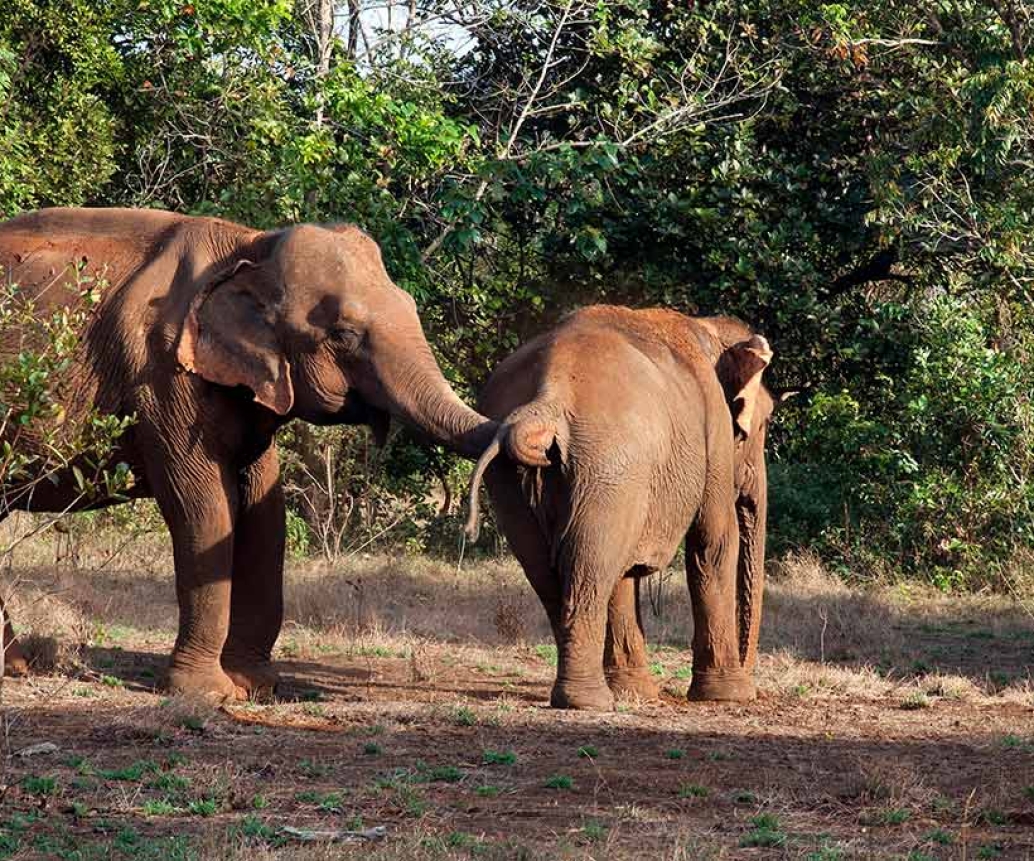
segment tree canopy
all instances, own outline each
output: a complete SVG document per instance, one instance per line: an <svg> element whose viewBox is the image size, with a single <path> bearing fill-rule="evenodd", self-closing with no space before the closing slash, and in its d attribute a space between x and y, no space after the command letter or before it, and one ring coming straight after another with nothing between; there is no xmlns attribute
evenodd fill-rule
<svg viewBox="0 0 1034 861"><path fill-rule="evenodd" d="M1015 554L1034 550L1034 310L1032 5L1016 0L849 3L543 0L413 0L372 4L326 0L10 0L0 21L0 215L52 204L133 205L218 215L263 227L301 220L357 221L379 239L392 277L415 296L448 375L467 394L521 341L580 304L603 301L741 316L769 336L776 352L772 384L800 392L781 411L772 431L772 535L775 548L810 547L858 572L881 569L927 577L945 587L997 583ZM425 491L433 475L456 488L456 471L437 455L398 444L367 483Z"/></svg>

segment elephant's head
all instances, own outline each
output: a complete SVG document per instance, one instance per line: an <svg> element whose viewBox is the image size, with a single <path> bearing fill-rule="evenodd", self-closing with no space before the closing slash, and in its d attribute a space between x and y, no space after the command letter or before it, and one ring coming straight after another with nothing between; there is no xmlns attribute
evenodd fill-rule
<svg viewBox="0 0 1034 861"><path fill-rule="evenodd" d="M717 375L725 394L733 425L735 453L736 508L740 531L737 602L741 658L747 669L752 669L756 658L764 585L764 565L767 512L767 470L765 460L765 440L767 427L775 406L775 400L763 382L762 377L773 356L769 343L739 320L725 317L696 318L701 343L714 362Z"/></svg>
<svg viewBox="0 0 1034 861"><path fill-rule="evenodd" d="M414 300L389 279L376 243L357 227L301 225L275 232L249 236L226 260L207 269L185 315L177 347L177 359L184 368L216 384L249 388L257 402L285 419L295 417L317 424L368 424L383 442L391 414L465 456L476 458L494 434L495 424L464 405L445 380L425 338Z"/></svg>

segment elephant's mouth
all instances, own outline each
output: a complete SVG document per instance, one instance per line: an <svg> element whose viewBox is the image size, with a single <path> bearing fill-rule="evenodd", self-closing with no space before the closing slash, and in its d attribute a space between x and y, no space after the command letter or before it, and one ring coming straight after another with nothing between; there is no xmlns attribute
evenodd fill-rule
<svg viewBox="0 0 1034 861"><path fill-rule="evenodd" d="M390 427L390 414L372 405L355 392L351 390L346 398L345 405L334 415L333 423L337 424L360 425L367 425L372 431L376 443L380 448L385 445Z"/></svg>

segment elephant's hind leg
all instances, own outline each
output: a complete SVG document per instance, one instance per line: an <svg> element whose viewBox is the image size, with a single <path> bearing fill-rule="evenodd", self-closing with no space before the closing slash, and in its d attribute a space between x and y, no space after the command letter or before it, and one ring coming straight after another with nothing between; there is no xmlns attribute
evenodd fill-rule
<svg viewBox="0 0 1034 861"><path fill-rule="evenodd" d="M283 574L285 543L285 506L275 448L270 447L245 473L240 488L240 504L234 535L234 542L229 633L221 654L221 664L235 684L253 698L266 698L274 693L279 677L270 657L281 627L283 614Z"/></svg>
<svg viewBox="0 0 1034 861"><path fill-rule="evenodd" d="M496 518L511 550L521 565L528 580L543 606L558 646L561 608L561 592L559 578L550 561L550 544L523 493L520 480L512 466L493 464L486 475L486 481Z"/></svg>
<svg viewBox="0 0 1034 861"><path fill-rule="evenodd" d="M553 707L582 709L607 710L614 708L614 697L604 674L604 653L609 605L614 591L623 575L642 526L642 513L614 498L617 494L607 493L585 499L578 508L579 516L566 532L559 560L563 591L557 680L550 697Z"/></svg>
<svg viewBox="0 0 1034 861"><path fill-rule="evenodd" d="M604 650L604 672L608 685L615 696L655 701L659 696L660 688L649 668L646 652L646 645L641 618L640 595L640 578L626 575L618 580L609 602L606 638Z"/></svg>

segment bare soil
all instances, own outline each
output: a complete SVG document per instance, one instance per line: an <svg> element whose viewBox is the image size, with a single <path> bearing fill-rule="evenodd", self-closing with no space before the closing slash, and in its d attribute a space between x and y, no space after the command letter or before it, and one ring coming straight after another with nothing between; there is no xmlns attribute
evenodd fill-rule
<svg viewBox="0 0 1034 861"><path fill-rule="evenodd" d="M650 619L656 673L666 686L661 703L625 703L609 714L558 712L547 707L553 657L537 609L512 563L481 564L458 573L454 564L374 559L292 572L288 622L278 648L285 680L277 703L214 706L165 697L154 689L173 639L174 607L171 577L156 564L152 570L33 568L20 588L19 621L41 635L35 649L55 670L4 684L4 754L0 783L0 858L429 858L551 859L846 858L1034 858L1034 620L1017 603L887 591L852 593L804 561L779 569L770 591L758 701L733 707L685 702L690 662L685 601L676 576L655 597L662 615ZM385 837L368 844L301 842L283 827L315 831L385 828ZM18 750L47 741L59 749L24 757Z"/></svg>

